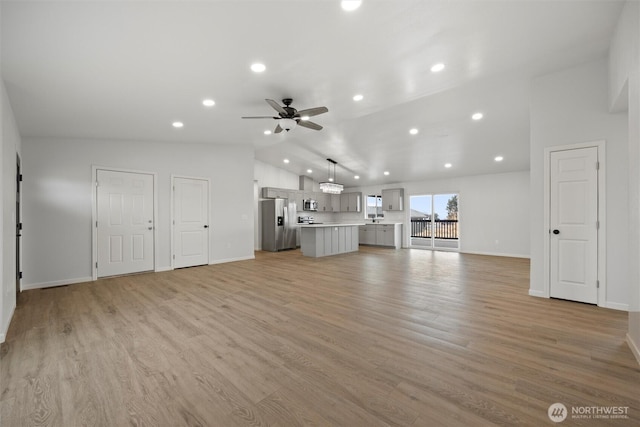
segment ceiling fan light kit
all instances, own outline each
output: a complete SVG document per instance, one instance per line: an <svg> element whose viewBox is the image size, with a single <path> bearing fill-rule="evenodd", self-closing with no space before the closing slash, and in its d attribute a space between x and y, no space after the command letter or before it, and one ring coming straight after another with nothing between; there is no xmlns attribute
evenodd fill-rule
<svg viewBox="0 0 640 427"><path fill-rule="evenodd" d="M273 109L277 111L279 116L263 116L241 117L244 119L274 119L278 121L274 133L281 133L283 130L288 132L297 126L308 128L314 130L320 130L324 127L313 122L309 121L309 117L329 112L326 107L318 107L302 110L297 110L289 105L294 101L290 98L286 98L282 100L284 106L282 106L275 101L270 99L264 99Z"/></svg>
<svg viewBox="0 0 640 427"><path fill-rule="evenodd" d="M337 162L331 159L327 159L328 163L328 177L327 181L319 183L319 188L323 193L336 194L340 194L344 190L344 186L335 182L335 169ZM331 172L331 168L333 164L333 177Z"/></svg>

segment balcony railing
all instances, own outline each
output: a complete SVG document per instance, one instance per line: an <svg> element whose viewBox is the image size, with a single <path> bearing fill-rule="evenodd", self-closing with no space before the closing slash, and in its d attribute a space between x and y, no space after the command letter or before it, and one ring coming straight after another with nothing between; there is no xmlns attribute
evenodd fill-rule
<svg viewBox="0 0 640 427"><path fill-rule="evenodd" d="M411 218L411 237L422 238L429 238L433 237L437 239L446 239L453 240L459 238L458 229L458 220L436 220L432 223L430 219L423 219Z"/></svg>

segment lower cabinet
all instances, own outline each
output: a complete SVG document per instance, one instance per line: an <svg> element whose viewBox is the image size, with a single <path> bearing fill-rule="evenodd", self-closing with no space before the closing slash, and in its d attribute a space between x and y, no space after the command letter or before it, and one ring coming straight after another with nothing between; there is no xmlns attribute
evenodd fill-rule
<svg viewBox="0 0 640 427"><path fill-rule="evenodd" d="M402 224L369 224L359 227L359 236L360 244L393 247L397 249L401 249L402 228Z"/></svg>

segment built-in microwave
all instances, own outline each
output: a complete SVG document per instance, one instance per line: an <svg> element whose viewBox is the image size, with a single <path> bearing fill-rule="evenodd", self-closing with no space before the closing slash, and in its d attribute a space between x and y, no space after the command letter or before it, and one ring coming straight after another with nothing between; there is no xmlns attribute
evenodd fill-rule
<svg viewBox="0 0 640 427"><path fill-rule="evenodd" d="M306 211L317 211L317 201L315 200L309 199L305 199L307 200L303 200L303 210Z"/></svg>

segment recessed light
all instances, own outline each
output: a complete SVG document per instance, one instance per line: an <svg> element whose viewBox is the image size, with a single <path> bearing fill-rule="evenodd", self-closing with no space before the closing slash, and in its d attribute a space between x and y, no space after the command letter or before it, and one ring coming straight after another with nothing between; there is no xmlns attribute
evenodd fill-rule
<svg viewBox="0 0 640 427"><path fill-rule="evenodd" d="M256 73L260 73L265 71L266 70L266 66L264 64L260 63L255 63L251 65L251 70Z"/></svg>
<svg viewBox="0 0 640 427"><path fill-rule="evenodd" d="M173 122L172 125L174 128L181 128L185 125L181 122L177 121L175 122Z"/></svg>
<svg viewBox="0 0 640 427"><path fill-rule="evenodd" d="M386 176L387 176L391 173L389 171L385 171L382 173Z"/></svg>
<svg viewBox="0 0 640 427"><path fill-rule="evenodd" d="M503 156L497 156L493 159L497 162L500 162L504 159Z"/></svg>
<svg viewBox="0 0 640 427"><path fill-rule="evenodd" d="M447 163L443 166L446 168L451 168L452 166L452 164L451 163Z"/></svg>
<svg viewBox="0 0 640 427"><path fill-rule="evenodd" d="M215 101L211 99L206 99L201 103L206 107L211 107L215 105Z"/></svg>
<svg viewBox="0 0 640 427"><path fill-rule="evenodd" d="M417 128L413 128L408 132L412 135L415 135L419 133L418 129Z"/></svg>
<svg viewBox="0 0 640 427"><path fill-rule="evenodd" d="M264 135L271 135L272 133L272 131L270 130L265 130L264 133Z"/></svg>
<svg viewBox="0 0 640 427"><path fill-rule="evenodd" d="M359 180L360 178L357 174L356 176L355 174L354 179Z"/></svg>
<svg viewBox="0 0 640 427"><path fill-rule="evenodd" d="M445 66L443 63L436 63L438 64L434 64L431 68L431 71L435 73L439 72L443 70L444 70Z"/></svg>
<svg viewBox="0 0 640 427"><path fill-rule="evenodd" d="M342 9L346 11L353 11L357 9L361 6L362 1L360 0L342 0L341 5Z"/></svg>
<svg viewBox="0 0 640 427"><path fill-rule="evenodd" d="M483 118L483 114L479 112L472 114L472 119L478 121L476 120L481 120Z"/></svg>
<svg viewBox="0 0 640 427"><path fill-rule="evenodd" d="M286 158L282 161L286 164L290 163L289 159L286 159Z"/></svg>
<svg viewBox="0 0 640 427"><path fill-rule="evenodd" d="M353 100L357 102L363 100L363 95L359 94L357 94L353 96Z"/></svg>
<svg viewBox="0 0 640 427"><path fill-rule="evenodd" d="M312 169L307 169L307 173L311 174L312 173L313 173Z"/></svg>
<svg viewBox="0 0 640 427"><path fill-rule="evenodd" d="M301 115L300 120L305 121L307 121L311 118L307 115L303 116L302 117Z"/></svg>

